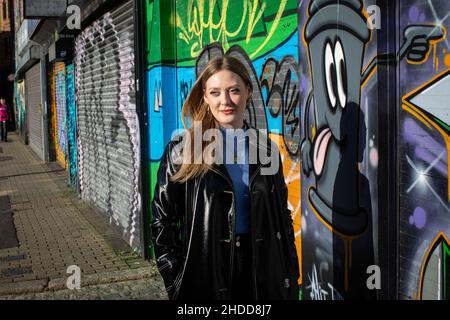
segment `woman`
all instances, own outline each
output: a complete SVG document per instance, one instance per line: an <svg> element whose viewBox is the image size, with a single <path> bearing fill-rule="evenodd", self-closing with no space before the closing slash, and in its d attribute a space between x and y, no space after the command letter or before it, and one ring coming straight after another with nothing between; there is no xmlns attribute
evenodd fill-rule
<svg viewBox="0 0 450 320"><path fill-rule="evenodd" d="M7 122L10 118L9 116L9 112L6 104L6 100L4 98L0 98L0 125L1 141L7 142Z"/></svg>
<svg viewBox="0 0 450 320"><path fill-rule="evenodd" d="M185 130L182 141L169 141L161 160L152 205L152 235L158 268L162 276L170 299L188 300L233 299L245 300L276 299L298 299L298 284L299 270L290 211L287 207L287 192L278 151L265 134L255 139L255 130L244 121L244 114L251 98L252 88L250 77L245 68L237 59L227 56L211 60L206 66L194 85L182 109L182 119ZM278 169L271 174L263 174L270 164L259 160L250 162L255 149L259 155L272 152L279 163ZM195 144L196 129L204 133L215 128L220 133L208 143L202 140L200 153ZM236 148L235 140L228 139L230 132L235 133L242 128L246 134L242 148ZM204 152L215 143L217 148L212 162ZM233 161L222 164L218 155L220 150L224 151L223 159L228 160L229 152L233 153ZM192 125L188 130L185 119L189 120ZM203 152L204 161L196 161ZM242 160L237 165L235 159Z"/></svg>

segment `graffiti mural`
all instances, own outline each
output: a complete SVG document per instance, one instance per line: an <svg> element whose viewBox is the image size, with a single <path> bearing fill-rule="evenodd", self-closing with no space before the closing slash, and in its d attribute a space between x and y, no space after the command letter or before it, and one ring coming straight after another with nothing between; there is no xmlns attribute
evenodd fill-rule
<svg viewBox="0 0 450 320"><path fill-rule="evenodd" d="M22 142L27 143L27 123L26 118L25 95L25 81L21 81L15 82L15 115L16 127Z"/></svg>
<svg viewBox="0 0 450 320"><path fill-rule="evenodd" d="M303 137L301 147L302 169L304 176L302 180L302 217L302 230L304 243L303 268L310 282L305 284L305 297L312 299L337 296L336 291L344 299L376 298L377 292L366 285L368 267L377 264L379 256L378 246L379 240L378 225L379 219L377 190L378 148L377 144L378 130L377 116L378 109L376 72L379 64L405 62L417 64L427 60L432 46L443 37L443 31L434 24L403 25L403 35L399 52L377 53L377 32L367 11L377 1L333 1L311 0L298 7L306 20L301 24L304 48L300 48L300 62L308 61L311 89L306 100L302 101ZM320 286L327 294L317 295L316 279L322 279L322 283L330 283L332 287Z"/></svg>
<svg viewBox="0 0 450 320"><path fill-rule="evenodd" d="M449 108L445 106L450 86L450 44L447 34L449 4L438 0L417 0L399 3L400 19L398 52L380 52L377 46L379 35L371 15L377 0L285 0L273 1L251 0L234 1L222 0L193 0L171 1L147 0L147 90L149 134L150 191L154 189L155 177L164 148L174 132L181 129L181 109L199 72L211 57L231 54L244 63L251 76L255 90L245 118L255 127L268 130L281 149L301 268L302 299L370 299L378 297L377 291L367 288L368 267L379 264L382 240L380 230L383 212L379 212L378 182L379 170L379 113L383 111L378 102L380 88L377 77L379 66L387 63L399 67L400 112L399 131L400 191L399 206L399 297L403 299L448 299L449 214L450 186L448 175L450 168Z"/></svg>
<svg viewBox="0 0 450 320"><path fill-rule="evenodd" d="M238 45L244 49L252 60L263 56L274 49L279 44L291 36L296 29L297 23L297 2L290 0L273 1L245 0L241 1L219 0L208 1L200 0L187 0L177 2L176 12L177 54L177 63L189 65L200 53L206 44L220 43L226 52L232 45Z"/></svg>
<svg viewBox="0 0 450 320"><path fill-rule="evenodd" d="M421 269L419 287L418 298L426 300L450 300L450 280L448 276L450 269L450 242L444 233L439 233L437 237L433 240L432 244L427 252Z"/></svg>
<svg viewBox="0 0 450 320"><path fill-rule="evenodd" d="M65 64L62 62L55 62L48 72L48 77L49 81L48 86L48 98L50 102L49 105L50 106L48 122L49 128L49 142L50 148L49 152L51 160L57 161L61 166L67 169L67 137L66 104L66 83Z"/></svg>
<svg viewBox="0 0 450 320"><path fill-rule="evenodd" d="M54 137L56 153L56 158L60 165L67 169L67 130L66 101L66 97L65 64L61 62L59 63L55 63L54 68L54 79L53 77L54 95L53 99L55 108L56 108L53 120L55 121L55 126L56 130L54 133L57 135Z"/></svg>
<svg viewBox="0 0 450 320"><path fill-rule="evenodd" d="M77 154L77 143L78 139L77 130L77 113L75 101L75 89L74 66L75 65L71 64L66 67L66 90L67 122L67 150L68 154L67 158L68 162L69 185L78 190L78 177Z"/></svg>
<svg viewBox="0 0 450 320"><path fill-rule="evenodd" d="M404 299L450 299L449 268L450 204L450 182L449 178L450 162L450 109L447 102L450 97L450 41L446 35L450 22L449 15L450 5L447 1L427 0L415 0L400 4L401 19L401 30L408 27L412 30L418 26L430 26L428 34L433 40L429 46L424 46L419 53L425 53L425 59L416 59L416 52L400 63L400 92L401 96L400 131L400 233L399 298ZM423 38L418 37L416 41L423 43ZM408 37L405 32L401 36Z"/></svg>
<svg viewBox="0 0 450 320"><path fill-rule="evenodd" d="M151 182L150 189L153 193L157 170L165 146L175 131L182 128L181 118L181 108L199 72L208 60L216 56L229 55L236 57L243 62L252 79L254 90L251 103L246 114L246 120L257 129L267 129L272 140L277 143L282 157L284 173L289 192L288 205L292 212L296 243L301 266L301 260L300 159L300 97L308 93L300 88L302 80L299 74L298 57L297 0L266 1L252 0L237 1L219 0L202 1L188 0L173 2L169 10L163 6L169 6L168 2L153 0L147 0L147 20L149 33L147 46L149 121L150 125L149 132L150 142L149 151ZM160 29L168 25L172 25L173 37L173 45L165 43L165 52L160 47ZM172 18L160 12L171 12ZM175 25L169 24L169 18L175 20ZM176 47L171 55L170 50L172 45Z"/></svg>
<svg viewBox="0 0 450 320"><path fill-rule="evenodd" d="M367 14L361 1L320 1L312 0L301 5L299 9L304 21L299 26L302 31L303 46L301 52L302 69L309 80L304 82L308 93L302 101L303 121L303 137L301 147L303 176L302 181L302 201L303 268L305 274L304 295L306 299L330 299L375 298L375 293L366 288L366 268L375 263L376 251L375 241L377 234L373 232L373 225L377 218L376 187L377 159L376 151L377 127L376 118L370 115L377 112L377 83L371 77L376 67L373 63L376 52L376 36L368 26ZM369 160L367 144L374 153L373 162Z"/></svg>

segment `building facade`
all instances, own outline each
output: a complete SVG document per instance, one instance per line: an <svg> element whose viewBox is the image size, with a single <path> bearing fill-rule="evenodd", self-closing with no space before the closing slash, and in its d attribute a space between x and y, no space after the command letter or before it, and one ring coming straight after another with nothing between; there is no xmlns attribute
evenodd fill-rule
<svg viewBox="0 0 450 320"><path fill-rule="evenodd" d="M1 0L0 3L0 32L9 32L11 31L10 18L10 7L8 1L9 0Z"/></svg>
<svg viewBox="0 0 450 320"><path fill-rule="evenodd" d="M12 7L9 0L1 0L0 3L0 95L4 97L9 106L13 106L13 94L12 96L13 88L14 66L14 39L11 24L14 20L11 16ZM12 124L8 129L13 130ZM11 109L13 116L15 112Z"/></svg>

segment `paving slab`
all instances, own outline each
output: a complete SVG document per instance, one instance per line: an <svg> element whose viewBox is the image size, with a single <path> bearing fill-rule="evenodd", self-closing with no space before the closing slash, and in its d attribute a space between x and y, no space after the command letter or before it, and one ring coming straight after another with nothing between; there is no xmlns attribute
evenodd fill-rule
<svg viewBox="0 0 450 320"><path fill-rule="evenodd" d="M13 233L17 241L9 239L6 247L1 245L4 233L0 234L0 299L70 299L103 299L102 292L108 297L123 298L139 298L139 292L147 298L165 299L166 295L162 281L154 262L144 260L125 243L119 231L110 225L105 215L91 205L82 201L77 193L67 187L67 172L56 163L44 164L31 149L20 142L16 134L10 133L10 142L1 144L0 189L0 231L8 227L10 239ZM73 292L67 289L66 282L71 273L66 272L71 265L81 267L81 282L83 286L80 292ZM133 288L116 295L114 290L123 289L124 283ZM2 216L7 210L11 216L9 222L3 222ZM108 285L114 286L113 292L108 289ZM150 288L145 285L155 286Z"/></svg>

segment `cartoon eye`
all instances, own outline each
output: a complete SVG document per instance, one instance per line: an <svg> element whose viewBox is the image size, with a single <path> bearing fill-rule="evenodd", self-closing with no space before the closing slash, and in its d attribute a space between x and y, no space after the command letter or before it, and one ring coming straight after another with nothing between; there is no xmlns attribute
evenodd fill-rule
<svg viewBox="0 0 450 320"><path fill-rule="evenodd" d="M339 101L342 108L345 108L347 100L347 80L346 65L345 58L342 46L340 41L338 39L335 46L335 52L334 57L336 65L337 77L337 84Z"/></svg>
<svg viewBox="0 0 450 320"><path fill-rule="evenodd" d="M331 47L329 43L327 43L325 51L325 68L326 82L329 100L332 107L335 108L337 100L336 95L336 71L334 59Z"/></svg>

